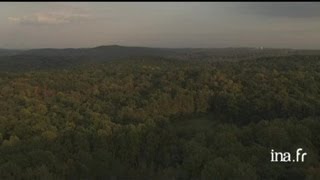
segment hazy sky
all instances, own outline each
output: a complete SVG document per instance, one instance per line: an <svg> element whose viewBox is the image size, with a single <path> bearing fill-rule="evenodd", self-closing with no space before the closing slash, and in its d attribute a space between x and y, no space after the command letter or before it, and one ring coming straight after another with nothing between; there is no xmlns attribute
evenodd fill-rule
<svg viewBox="0 0 320 180"><path fill-rule="evenodd" d="M130 46L171 47L255 47L259 46L279 48L291 48L320 49L320 2L303 3L295 2L266 2L262 3L244 2L133 2L64 2L0 2L0 48L42 48L91 47L114 44Z"/></svg>

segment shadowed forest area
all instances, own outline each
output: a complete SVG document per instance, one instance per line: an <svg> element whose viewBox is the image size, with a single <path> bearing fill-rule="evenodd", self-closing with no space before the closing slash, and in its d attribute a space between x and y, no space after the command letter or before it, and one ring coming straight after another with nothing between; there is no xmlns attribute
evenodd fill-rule
<svg viewBox="0 0 320 180"><path fill-rule="evenodd" d="M1 70L0 77L0 179L231 179L279 179L320 179L320 55L309 53L292 53L282 50L280 54L271 53L261 56L249 52L250 56L244 55L223 56L216 52L189 53L173 51L162 57L153 52L144 57L113 57L104 62L102 54L98 62L83 63L78 60L78 66L73 65L78 57L64 57L70 60L71 65L52 66L47 64L51 60L45 61L39 60L32 54L34 64L29 64L30 69L24 68L22 59L17 65L13 59L20 57L13 51L0 57ZM304 163L270 163L270 150L295 152L296 148L303 148L308 154ZM84 59L98 56L80 56ZM37 54L37 57L50 56Z"/></svg>

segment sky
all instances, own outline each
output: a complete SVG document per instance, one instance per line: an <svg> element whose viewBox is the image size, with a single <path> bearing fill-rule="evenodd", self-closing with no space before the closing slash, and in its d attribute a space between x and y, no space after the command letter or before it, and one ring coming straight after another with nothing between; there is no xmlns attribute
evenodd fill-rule
<svg viewBox="0 0 320 180"><path fill-rule="evenodd" d="M320 2L217 2L0 2L0 48L15 49L50 48L75 48L94 47L102 45L112 45L181 48L191 47L196 48L245 47L259 47L309 49L320 49Z"/></svg>

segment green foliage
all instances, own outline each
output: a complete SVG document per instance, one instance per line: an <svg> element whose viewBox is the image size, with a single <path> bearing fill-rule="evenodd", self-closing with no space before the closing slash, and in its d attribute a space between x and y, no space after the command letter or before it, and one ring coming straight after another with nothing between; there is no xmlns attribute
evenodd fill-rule
<svg viewBox="0 0 320 180"><path fill-rule="evenodd" d="M319 119L320 97L320 57L311 55L264 58L236 62L178 61L161 58L151 58L132 59L92 65L65 70L38 71L22 73L1 73L0 80L0 179L109 179L114 178L151 179L319 179L320 123ZM309 153L305 163L301 164L270 163L270 150L275 147L279 151L293 151L300 146Z"/></svg>

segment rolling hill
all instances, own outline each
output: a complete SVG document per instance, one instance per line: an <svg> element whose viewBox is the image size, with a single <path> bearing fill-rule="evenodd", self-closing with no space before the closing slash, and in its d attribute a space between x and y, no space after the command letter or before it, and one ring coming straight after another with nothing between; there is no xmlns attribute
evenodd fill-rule
<svg viewBox="0 0 320 180"><path fill-rule="evenodd" d="M9 71L7 72L16 71L43 70L55 68L67 68L72 67L86 63L96 63L107 62L111 60L117 60L129 58L158 57L182 60L191 60L214 61L228 60L235 61L233 60L254 59L259 57L274 56L282 56L302 54L303 55L308 54L312 55L320 53L319 51L308 50L277 49L263 49L263 50L256 48L159 48L137 47L132 47L113 45L107 46L100 46L92 48L80 48L54 49L50 48L42 49L20 50L16 50L0 49L0 71Z"/></svg>

